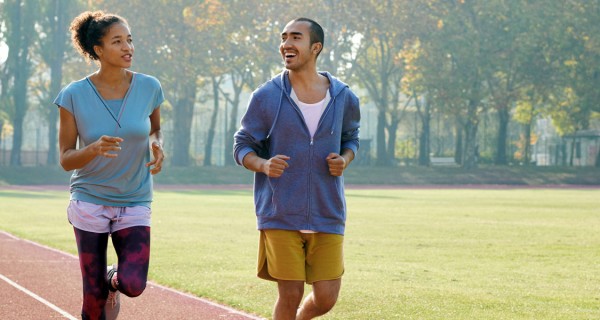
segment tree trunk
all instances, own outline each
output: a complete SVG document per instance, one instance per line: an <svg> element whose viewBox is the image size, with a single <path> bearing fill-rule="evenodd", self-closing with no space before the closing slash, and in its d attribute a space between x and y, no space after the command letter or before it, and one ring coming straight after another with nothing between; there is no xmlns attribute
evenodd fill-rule
<svg viewBox="0 0 600 320"><path fill-rule="evenodd" d="M421 131L419 137L419 163L417 163L421 166L430 166L430 145L429 141L430 131L430 127L429 122L423 120Z"/></svg>
<svg viewBox="0 0 600 320"><path fill-rule="evenodd" d="M215 76L211 77L212 82L213 94L213 112L211 116L211 120L209 126L205 147L205 151L203 163L204 166L212 166L212 150L214 139L217 119L219 107L219 89L218 91L220 80L219 82Z"/></svg>
<svg viewBox="0 0 600 320"><path fill-rule="evenodd" d="M379 109L378 113L377 134L376 133L377 139L377 157L376 164L379 166L389 166L388 155L386 149L385 131L386 123L386 114L385 110Z"/></svg>
<svg viewBox="0 0 600 320"><path fill-rule="evenodd" d="M396 145L397 133L399 121L396 117L393 117L391 122L388 128L388 134L389 132L387 147L388 159L393 163L395 158L396 152Z"/></svg>
<svg viewBox="0 0 600 320"><path fill-rule="evenodd" d="M576 148L576 139L574 136L572 139L570 151L569 162L569 166L572 167L573 167L574 163L574 159Z"/></svg>
<svg viewBox="0 0 600 320"><path fill-rule="evenodd" d="M175 102L173 110L173 156L172 165L182 167L190 165L190 154L191 128L194 112L195 99L197 87L195 79L190 79L190 81L184 81L180 82L181 87L180 90L181 97Z"/></svg>
<svg viewBox="0 0 600 320"><path fill-rule="evenodd" d="M454 156L456 164L461 164L461 166L463 162L464 146L464 140L463 136L464 128L460 123L461 122L457 119L455 122L455 133L456 137L455 150Z"/></svg>
<svg viewBox="0 0 600 320"><path fill-rule="evenodd" d="M498 109L498 128L496 148L496 155L494 161L494 165L508 165L507 152L507 145L508 127L510 116L509 110L506 106Z"/></svg>
<svg viewBox="0 0 600 320"><path fill-rule="evenodd" d="M523 153L523 157L524 165L527 166L531 165L531 130L532 126L531 125L531 121L525 125L524 132L525 130L524 136L525 142L524 140Z"/></svg>
<svg viewBox="0 0 600 320"><path fill-rule="evenodd" d="M54 37L53 44L53 55L51 65L51 79L50 90L51 94L58 94L59 91L62 84L62 70L66 39L66 34L65 30L67 29L66 23L67 19L66 14L66 2L63 0L54 0L54 10L49 10L56 19L56 23L53 24L52 37ZM59 112L56 110L51 110L48 116L48 154L46 164L50 166L53 166L57 164L58 157L57 150L57 140L58 134L57 125Z"/></svg>
<svg viewBox="0 0 600 320"><path fill-rule="evenodd" d="M27 97L27 82L29 75L30 66L26 58L18 62L19 68L22 72L18 72L15 76L14 94L15 112L13 119L13 125L14 129L13 138L13 147L11 152L10 165L13 166L22 166L21 157L23 134L23 124L28 106Z"/></svg>
<svg viewBox="0 0 600 320"><path fill-rule="evenodd" d="M478 101L471 99L469 102L467 118L467 122L465 128L465 144L463 164L463 168L468 169L473 169L477 167L476 151L477 147L477 132L478 124L477 111Z"/></svg>
<svg viewBox="0 0 600 320"><path fill-rule="evenodd" d="M23 131L23 123L28 106L27 99L27 82L30 75L31 65L29 51L32 39L30 38L34 35L33 28L33 23L24 23L24 19L33 19L33 5L25 3L19 1L14 8L14 23L13 28L15 43L12 43L15 54L9 54L9 59L13 59L10 64L16 68L12 71L14 78L13 94L14 108L14 116L12 120L14 130L13 137L13 147L11 152L10 163L11 166L21 166L21 158Z"/></svg>
<svg viewBox="0 0 600 320"><path fill-rule="evenodd" d="M430 143L431 121L430 103L426 100L423 107L423 112L419 112L420 117L421 121L421 130L419 136L419 153L418 164L421 166L430 166L430 156L431 150ZM418 106L418 99L415 99Z"/></svg>
<svg viewBox="0 0 600 320"><path fill-rule="evenodd" d="M559 157L559 161L561 166L567 166L567 143L566 143L564 138L563 138L558 148Z"/></svg>
<svg viewBox="0 0 600 320"><path fill-rule="evenodd" d="M0 117L0 165L5 165L4 154L2 151L4 151L2 143L3 143L2 138L2 134L5 121ZM0 106L1 108L1 104Z"/></svg>
<svg viewBox="0 0 600 320"><path fill-rule="evenodd" d="M231 109L229 117L230 117L229 121L229 125L227 129L227 137L229 138L226 142L228 146L225 150L225 165L236 165L233 156L233 137L239 125L237 118L239 107L240 100L239 96L235 98L231 104Z"/></svg>
<svg viewBox="0 0 600 320"><path fill-rule="evenodd" d="M247 79L245 79L243 74L239 76L238 82L235 78L235 73L232 72L231 75L233 86L233 97L230 101L228 97L225 98L230 102L231 109L230 111L226 109L229 113L229 122L226 129L226 138L225 140L226 146L224 149L224 165L236 165L233 156L233 137L239 126L238 119L238 113L240 101L240 96L241 94ZM224 115L227 117L227 111Z"/></svg>
<svg viewBox="0 0 600 320"><path fill-rule="evenodd" d="M59 116L59 110L53 110L48 116L48 152L46 164L49 166L53 166L57 165L59 156L57 150L57 141L58 133L57 124ZM57 91L51 91L54 92L59 92Z"/></svg>

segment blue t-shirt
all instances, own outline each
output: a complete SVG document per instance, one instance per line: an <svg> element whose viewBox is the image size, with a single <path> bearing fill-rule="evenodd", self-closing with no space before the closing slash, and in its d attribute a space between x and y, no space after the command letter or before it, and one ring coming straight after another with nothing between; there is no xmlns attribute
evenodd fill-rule
<svg viewBox="0 0 600 320"><path fill-rule="evenodd" d="M152 176L145 164L150 161L149 133L151 128L149 116L164 100L164 95L159 81L155 77L134 72L128 92L122 100L104 100L88 77L71 83L61 90L54 102L58 106L63 108L75 116L79 139L79 148L82 148L98 140L102 135L117 136L124 139L117 158L96 157L82 168L74 170L70 183L71 199L109 206L127 207L141 205L149 207L152 200Z"/></svg>

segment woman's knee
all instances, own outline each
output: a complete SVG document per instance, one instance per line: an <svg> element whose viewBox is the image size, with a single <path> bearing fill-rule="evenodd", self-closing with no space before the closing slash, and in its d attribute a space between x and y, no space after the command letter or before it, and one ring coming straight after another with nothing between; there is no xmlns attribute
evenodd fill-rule
<svg viewBox="0 0 600 320"><path fill-rule="evenodd" d="M126 283L122 283L124 284L119 283L119 291L129 297L136 297L142 294L146 287L146 282L144 281L145 282Z"/></svg>

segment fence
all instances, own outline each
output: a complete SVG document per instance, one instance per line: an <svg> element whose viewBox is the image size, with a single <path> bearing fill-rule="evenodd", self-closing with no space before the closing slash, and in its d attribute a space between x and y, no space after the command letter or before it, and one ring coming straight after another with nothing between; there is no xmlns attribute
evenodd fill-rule
<svg viewBox="0 0 600 320"><path fill-rule="evenodd" d="M21 166L42 166L47 164L48 151L32 151L26 150L21 152ZM0 150L0 166L8 166L10 163L11 150Z"/></svg>

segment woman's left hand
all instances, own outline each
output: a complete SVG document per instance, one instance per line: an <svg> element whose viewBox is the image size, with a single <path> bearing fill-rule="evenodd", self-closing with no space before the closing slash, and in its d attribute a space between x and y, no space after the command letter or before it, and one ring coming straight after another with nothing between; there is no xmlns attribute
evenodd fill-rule
<svg viewBox="0 0 600 320"><path fill-rule="evenodd" d="M154 159L154 160L147 163L145 167L149 167L154 166L150 169L150 173L153 175L158 173L161 172L162 164L163 164L164 156L163 149L159 142L155 141L154 141L151 146L152 151Z"/></svg>

